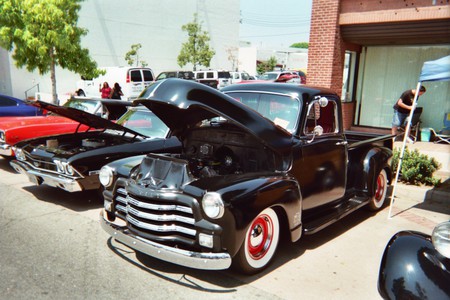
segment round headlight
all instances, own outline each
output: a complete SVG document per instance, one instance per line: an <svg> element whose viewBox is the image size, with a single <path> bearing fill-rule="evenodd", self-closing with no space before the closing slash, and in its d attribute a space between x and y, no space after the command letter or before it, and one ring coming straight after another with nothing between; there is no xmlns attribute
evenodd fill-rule
<svg viewBox="0 0 450 300"><path fill-rule="evenodd" d="M216 219L222 217L224 213L224 205L220 194L215 192L208 192L203 196L202 203L203 210L208 217L214 219Z"/></svg>
<svg viewBox="0 0 450 300"><path fill-rule="evenodd" d="M434 229L432 233L432 241L434 246L439 253L448 258L450 258L450 221L449 221L437 225Z"/></svg>
<svg viewBox="0 0 450 300"><path fill-rule="evenodd" d="M113 180L113 172L111 168L107 166L103 166L100 170L99 174L99 178L100 182L103 186L108 187L112 184Z"/></svg>

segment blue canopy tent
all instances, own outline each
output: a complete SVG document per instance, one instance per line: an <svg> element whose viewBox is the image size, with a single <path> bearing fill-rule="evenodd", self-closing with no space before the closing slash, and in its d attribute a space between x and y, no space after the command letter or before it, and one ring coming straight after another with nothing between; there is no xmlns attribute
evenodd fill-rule
<svg viewBox="0 0 450 300"><path fill-rule="evenodd" d="M424 63L421 72L417 86L415 91L419 91L423 81L450 81L450 55L433 61L428 61ZM393 191L391 197L389 213L388 217L391 218L392 207L393 207L396 188L402 163L407 140L410 130L411 126L411 122L414 111L417 105L417 101L419 93L416 93L413 102L412 108L410 112L409 119L406 128L402 145L394 183Z"/></svg>

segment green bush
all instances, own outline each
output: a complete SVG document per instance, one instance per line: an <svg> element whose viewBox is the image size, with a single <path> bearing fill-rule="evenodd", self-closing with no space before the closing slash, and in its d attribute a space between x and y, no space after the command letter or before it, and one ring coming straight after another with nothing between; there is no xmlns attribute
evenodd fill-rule
<svg viewBox="0 0 450 300"><path fill-rule="evenodd" d="M441 179L433 178L433 173L440 168L440 164L433 157L431 158L424 154L421 154L416 148L414 151L410 151L406 147L403 155L402 166L400 173L400 180L404 182L416 185L422 184L435 186L441 183ZM392 161L392 169L394 172L396 171L400 155L400 149L395 149L393 154Z"/></svg>
<svg viewBox="0 0 450 300"><path fill-rule="evenodd" d="M427 185L433 185L435 186L441 183L440 179L433 178L433 173L439 169L440 165L434 158L430 158L426 155L422 154L416 149L414 151L410 151L405 147L400 174L400 181L416 185L424 184ZM394 149L393 156L391 165L393 171L396 171L399 160L400 154L400 150Z"/></svg>

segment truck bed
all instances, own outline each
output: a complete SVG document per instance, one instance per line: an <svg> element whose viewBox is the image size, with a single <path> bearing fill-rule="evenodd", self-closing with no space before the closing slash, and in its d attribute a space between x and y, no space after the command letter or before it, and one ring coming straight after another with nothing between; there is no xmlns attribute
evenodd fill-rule
<svg viewBox="0 0 450 300"><path fill-rule="evenodd" d="M345 131L345 135L349 145L349 149L360 147L360 146L369 144L381 146L392 149L393 145L393 138L394 136L390 134L386 135L374 133L361 132L353 131Z"/></svg>

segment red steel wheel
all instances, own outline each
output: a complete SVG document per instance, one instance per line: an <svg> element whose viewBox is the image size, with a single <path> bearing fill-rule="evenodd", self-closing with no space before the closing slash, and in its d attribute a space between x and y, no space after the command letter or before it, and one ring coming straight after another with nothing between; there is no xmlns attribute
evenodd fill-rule
<svg viewBox="0 0 450 300"><path fill-rule="evenodd" d="M388 187L387 179L387 175L385 170L384 169L380 171L376 180L376 184L374 194L371 199L369 203L369 208L372 210L379 210L383 205L385 201L387 193L387 185Z"/></svg>
<svg viewBox="0 0 450 300"><path fill-rule="evenodd" d="M237 264L240 270L248 274L252 274L260 271L266 267L272 259L276 250L279 241L280 229L278 216L274 210L270 208L267 208L254 219L247 230L244 242L235 258L235 264Z"/></svg>

